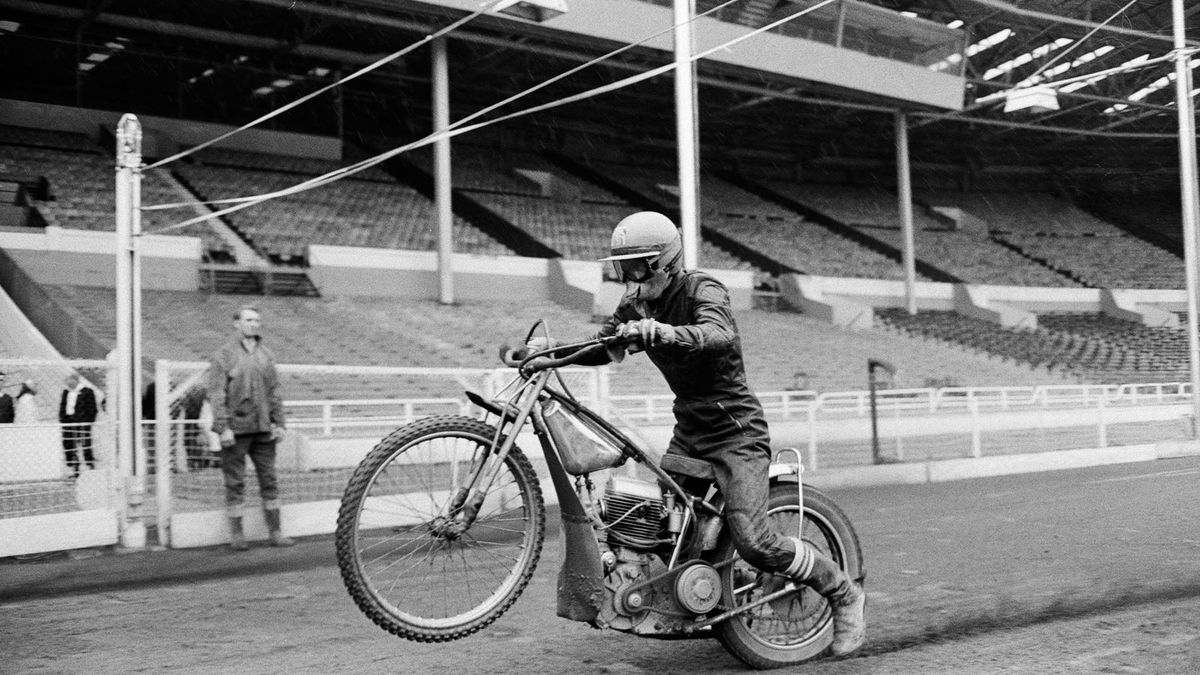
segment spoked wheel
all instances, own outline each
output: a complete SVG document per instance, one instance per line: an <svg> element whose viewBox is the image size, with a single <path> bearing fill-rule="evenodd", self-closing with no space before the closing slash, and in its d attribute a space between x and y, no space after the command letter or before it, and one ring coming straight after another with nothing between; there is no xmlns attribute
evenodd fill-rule
<svg viewBox="0 0 1200 675"><path fill-rule="evenodd" d="M492 483L474 522L464 528L461 517L450 512L448 504L469 478L471 466L489 453L496 428L460 415L427 418L402 427L380 442L359 464L349 482L341 502L336 533L337 556L344 583L361 610L379 626L401 637L422 642L449 641L474 633L498 618L513 604L528 583L540 556L546 526L541 488L529 460L515 445Z"/></svg>
<svg viewBox="0 0 1200 675"><path fill-rule="evenodd" d="M717 637L728 650L746 664L759 669L776 668L796 664L819 656L832 641L833 630L831 610L826 600L810 588L802 587L799 591L762 605L714 626ZM800 516L794 484L778 483L771 486L768 509L771 527L781 534L795 537L799 532L802 539L836 562L854 579L862 577L862 554L858 540L848 518L832 500L819 491L806 485L804 489L804 518L802 531L798 526ZM785 587L789 580L781 576L761 572L740 559L726 531L718 547L718 561L733 560L732 564L720 568L723 601L733 608L746 605Z"/></svg>

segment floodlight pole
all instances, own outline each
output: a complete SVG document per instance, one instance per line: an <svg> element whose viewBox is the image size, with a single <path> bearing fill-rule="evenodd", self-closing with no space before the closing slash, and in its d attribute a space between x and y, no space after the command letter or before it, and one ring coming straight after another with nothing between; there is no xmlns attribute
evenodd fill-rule
<svg viewBox="0 0 1200 675"><path fill-rule="evenodd" d="M1197 298L1198 286L1197 254L1198 248L1197 215L1198 215L1196 133L1192 95L1192 77L1186 52L1184 0L1172 0L1174 45L1176 66L1176 90L1179 133L1181 197L1185 251L1185 268L1187 289L1188 323L1191 386L1193 407L1192 416L1192 438L1200 437L1200 351L1200 331L1198 327L1200 303Z"/></svg>
<svg viewBox="0 0 1200 675"><path fill-rule="evenodd" d="M694 73L691 20L695 13L695 0L674 0L674 14L675 97L676 109L680 225L685 269L695 269L699 263L698 174L698 141L696 113L696 91Z"/></svg>
<svg viewBox="0 0 1200 675"><path fill-rule="evenodd" d="M437 253L439 280L439 301L443 304L454 304L453 254L453 232L451 155L450 138L442 137L434 142L434 186L438 233ZM432 41L433 125L435 133L447 130L450 124L448 57L446 39L440 37Z"/></svg>
<svg viewBox="0 0 1200 675"><path fill-rule="evenodd" d="M119 121L116 134L116 182L115 205L116 235L116 338L117 346L116 401L110 403L116 435L117 465L121 479L126 481L126 495L125 516L121 525L121 541L125 547L141 547L145 545L145 527L141 519L146 461L143 449L140 418L140 254L139 250L142 155L142 128L136 116L126 113ZM168 470L164 464L159 470Z"/></svg>
<svg viewBox="0 0 1200 675"><path fill-rule="evenodd" d="M894 119L896 151L897 189L901 220L903 245L902 258L904 272L906 307L909 314L914 316L917 312L917 306L915 288L916 275L915 270L915 242L912 203L911 170L909 151L907 114L897 109Z"/></svg>

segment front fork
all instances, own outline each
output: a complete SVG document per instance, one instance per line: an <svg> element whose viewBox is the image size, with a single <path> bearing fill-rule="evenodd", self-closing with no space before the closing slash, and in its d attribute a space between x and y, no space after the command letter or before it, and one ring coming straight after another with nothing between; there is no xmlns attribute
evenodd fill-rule
<svg viewBox="0 0 1200 675"><path fill-rule="evenodd" d="M505 415L500 415L496 428L496 435L488 449L477 454L468 473L467 478L448 504L445 516L447 522L444 529L447 535L457 536L469 529L475 520L493 482L499 473L516 441L517 437L529 419L538 401L539 396L547 381L549 371L543 371L527 382L516 395L520 401L511 420ZM534 417L535 425L540 430L540 418ZM501 436L505 440L500 443Z"/></svg>

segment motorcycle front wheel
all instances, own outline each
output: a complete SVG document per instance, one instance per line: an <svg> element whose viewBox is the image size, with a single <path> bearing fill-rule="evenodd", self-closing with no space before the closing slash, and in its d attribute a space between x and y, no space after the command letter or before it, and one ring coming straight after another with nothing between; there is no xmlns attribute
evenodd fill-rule
<svg viewBox="0 0 1200 675"><path fill-rule="evenodd" d="M477 517L465 530L446 506L468 479L472 465L490 452L497 429L473 418L448 415L423 419L400 428L381 441L357 466L343 494L335 533L337 557L344 584L359 608L381 628L406 639L424 642L450 641L470 635L499 618L517 599L526 586L539 559L545 532L544 504L538 479L527 457L515 445L489 487Z"/></svg>
<svg viewBox="0 0 1200 675"><path fill-rule="evenodd" d="M800 663L821 655L833 640L833 625L830 607L823 597L808 587L801 589L781 599L766 603L714 626L715 634L728 651L749 666L759 669L779 668ZM832 500L815 488L804 486L803 523L802 529L795 483L774 483L770 489L768 511L770 526L781 535L798 536L838 564L855 580L862 578L862 552L857 536L848 518ZM722 599L729 609L747 605L784 587L789 581L781 576L761 572L741 559L727 530L719 542L716 561L732 561L720 569Z"/></svg>

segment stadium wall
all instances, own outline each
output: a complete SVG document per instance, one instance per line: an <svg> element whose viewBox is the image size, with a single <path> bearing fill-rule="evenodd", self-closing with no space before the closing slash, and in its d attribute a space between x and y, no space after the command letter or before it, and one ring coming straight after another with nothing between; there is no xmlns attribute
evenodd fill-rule
<svg viewBox="0 0 1200 675"><path fill-rule="evenodd" d="M509 301L522 298L549 299L561 305L596 315L610 314L623 291L621 285L603 281L600 262L510 256L491 256L457 253L453 255L455 298L466 301ZM367 296L432 299L439 298L439 277L436 252L316 245L308 247L309 278L324 296ZM719 279L728 287L732 306L736 311L752 307L753 275L750 271L730 270L705 270Z"/></svg>
<svg viewBox="0 0 1200 675"><path fill-rule="evenodd" d="M950 284L918 281L915 285L916 303L919 310L953 310L961 314L1006 326L1034 328L1038 312L1097 312L1154 327L1179 326L1179 318L1171 312L1187 310L1187 290L1163 289L1102 289ZM875 307L906 307L905 286L902 281L799 275L785 275L781 280L781 291L786 303L804 312L838 325L865 327L870 326L869 310Z"/></svg>
<svg viewBox="0 0 1200 675"><path fill-rule="evenodd" d="M115 288L116 233L68 229L51 226L35 232L0 231L0 247L34 280L39 283ZM199 266L202 246L200 238L162 235L144 235L139 239L143 287L161 290L196 291L199 287Z"/></svg>

